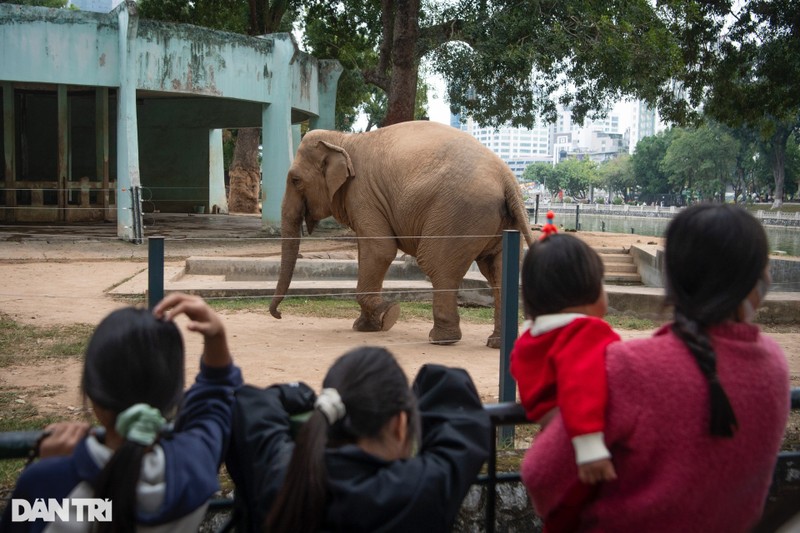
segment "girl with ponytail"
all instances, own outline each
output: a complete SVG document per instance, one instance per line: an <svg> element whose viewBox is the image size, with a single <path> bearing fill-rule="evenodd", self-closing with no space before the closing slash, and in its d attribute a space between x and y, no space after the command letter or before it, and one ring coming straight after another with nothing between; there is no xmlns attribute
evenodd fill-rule
<svg viewBox="0 0 800 533"><path fill-rule="evenodd" d="M763 303L770 282L767 237L759 221L743 209L727 204L700 204L682 210L668 225L663 260L666 302L672 309L673 319L650 337L609 344L606 359L609 395L607 409L606 443L614 459L619 480L603 485L596 500L576 511L582 529L618 531L750 531L761 517L790 408L789 366L780 347L753 324L757 308ZM538 436L521 469L537 512L543 514L560 505L575 476L569 453L571 449L560 417Z"/></svg>
<svg viewBox="0 0 800 533"><path fill-rule="evenodd" d="M449 531L466 493L489 454L491 425L470 376L463 370L428 364L420 370L412 388L393 354L380 347L361 347L344 354L329 368L318 397L304 384L277 385L264 390L245 386L238 392L232 443L228 469L236 484L237 509L236 530L296 533L323 531L370 532ZM310 410L310 415L293 441L291 437L290 415Z"/></svg>
<svg viewBox="0 0 800 533"><path fill-rule="evenodd" d="M232 362L222 321L201 298L176 293L168 296L151 311L130 307L111 312L96 328L87 347L81 385L101 428L92 431L87 424L65 423L52 427L53 434L41 443L43 458L25 469L19 479L12 498L29 500L96 498L111 501L111 521L87 522L70 506L69 524L53 524L42 522L11 522L8 505L2 526L10 531L38 531L66 526L72 531L132 532L137 531L195 531L203 518L209 499L218 488L217 476L224 445L229 435L234 389L241 385L241 374ZM181 334L173 319L181 314L189 318L188 329L204 335L205 346L195 384L184 395L184 348ZM63 448L56 453L51 439ZM174 425L167 423L177 415Z"/></svg>

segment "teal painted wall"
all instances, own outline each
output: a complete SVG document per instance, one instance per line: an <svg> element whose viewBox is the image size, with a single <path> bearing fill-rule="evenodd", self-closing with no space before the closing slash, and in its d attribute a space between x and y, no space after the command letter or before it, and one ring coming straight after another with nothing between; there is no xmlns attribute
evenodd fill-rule
<svg viewBox="0 0 800 533"><path fill-rule="evenodd" d="M17 178L35 174L40 181L56 181L58 159L58 91L67 95L70 152L67 157L72 181L84 176L97 180L95 111L92 102L95 87L110 88L109 116L110 174L119 191L116 215L119 236L127 240L141 241L141 222L135 214L137 186L142 185L142 210L189 211L202 202L209 209L209 180L213 180L214 204L218 205L221 190L218 158L209 158L209 143L218 138L210 132L227 128L256 127L264 129L263 189L269 192L262 219L265 225L276 225L286 172L293 156L292 125L308 120L320 127L332 124L332 106L340 66L300 52L290 34L274 34L256 38L194 27L139 19L134 1L126 0L109 14L33 7L0 3L0 82L22 94L22 103L35 103L36 111L29 114L26 107L15 109L14 130L18 138L15 152L20 152L20 120L37 139L26 147L25 168L16 160Z"/></svg>

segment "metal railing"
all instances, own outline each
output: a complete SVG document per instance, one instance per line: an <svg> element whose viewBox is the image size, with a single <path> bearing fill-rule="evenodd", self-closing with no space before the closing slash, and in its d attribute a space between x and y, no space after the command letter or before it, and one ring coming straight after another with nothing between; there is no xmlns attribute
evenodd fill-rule
<svg viewBox="0 0 800 533"><path fill-rule="evenodd" d="M524 408L519 404L514 402L487 403L483 406L490 416L494 432L490 456L487 462L487 472L478 476L474 484L486 487L487 495L485 513L485 532L494 533L496 528L497 504L496 488L498 484L521 481L519 471L507 472L497 472L497 448L499 428L506 426L532 424L526 418ZM0 460L26 458L30 456L43 432L39 431L24 431L0 432ZM780 451L773 477L772 493L780 486L789 483L800 484L797 473L800 469L800 450ZM209 512L217 512L232 509L234 500L227 498L218 498L211 501ZM791 392L791 409L800 411L800 388L793 388ZM764 518L779 522L786 518L779 512L774 516Z"/></svg>

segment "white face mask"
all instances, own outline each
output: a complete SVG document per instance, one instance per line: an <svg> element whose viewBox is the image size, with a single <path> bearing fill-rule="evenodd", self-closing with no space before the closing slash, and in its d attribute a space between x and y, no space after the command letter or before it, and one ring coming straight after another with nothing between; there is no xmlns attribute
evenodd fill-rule
<svg viewBox="0 0 800 533"><path fill-rule="evenodd" d="M746 322L751 322L755 319L756 310L750 300L749 293L747 298L745 298L741 305L741 321ZM763 302L768 290L769 285L763 277L758 279L755 288L757 292L759 305Z"/></svg>

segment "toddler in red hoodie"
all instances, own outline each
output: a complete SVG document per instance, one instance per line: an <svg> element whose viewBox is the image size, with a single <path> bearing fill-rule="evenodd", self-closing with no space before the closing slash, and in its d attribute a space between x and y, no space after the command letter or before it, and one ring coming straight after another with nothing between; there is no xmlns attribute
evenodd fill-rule
<svg viewBox="0 0 800 533"><path fill-rule="evenodd" d="M549 516L543 517L547 531L569 531L576 525L573 511L591 498L598 482L616 480L616 473L604 441L605 413L607 394L605 351L607 346L620 338L602 318L607 312L607 296L603 287L604 266L599 255L583 241L569 234L549 233L531 246L525 256L522 268L522 296L527 319L511 353L511 372L518 384L520 400L529 419L545 426L556 410L560 410L565 426L574 446L579 482L567 496L560 507Z"/></svg>

